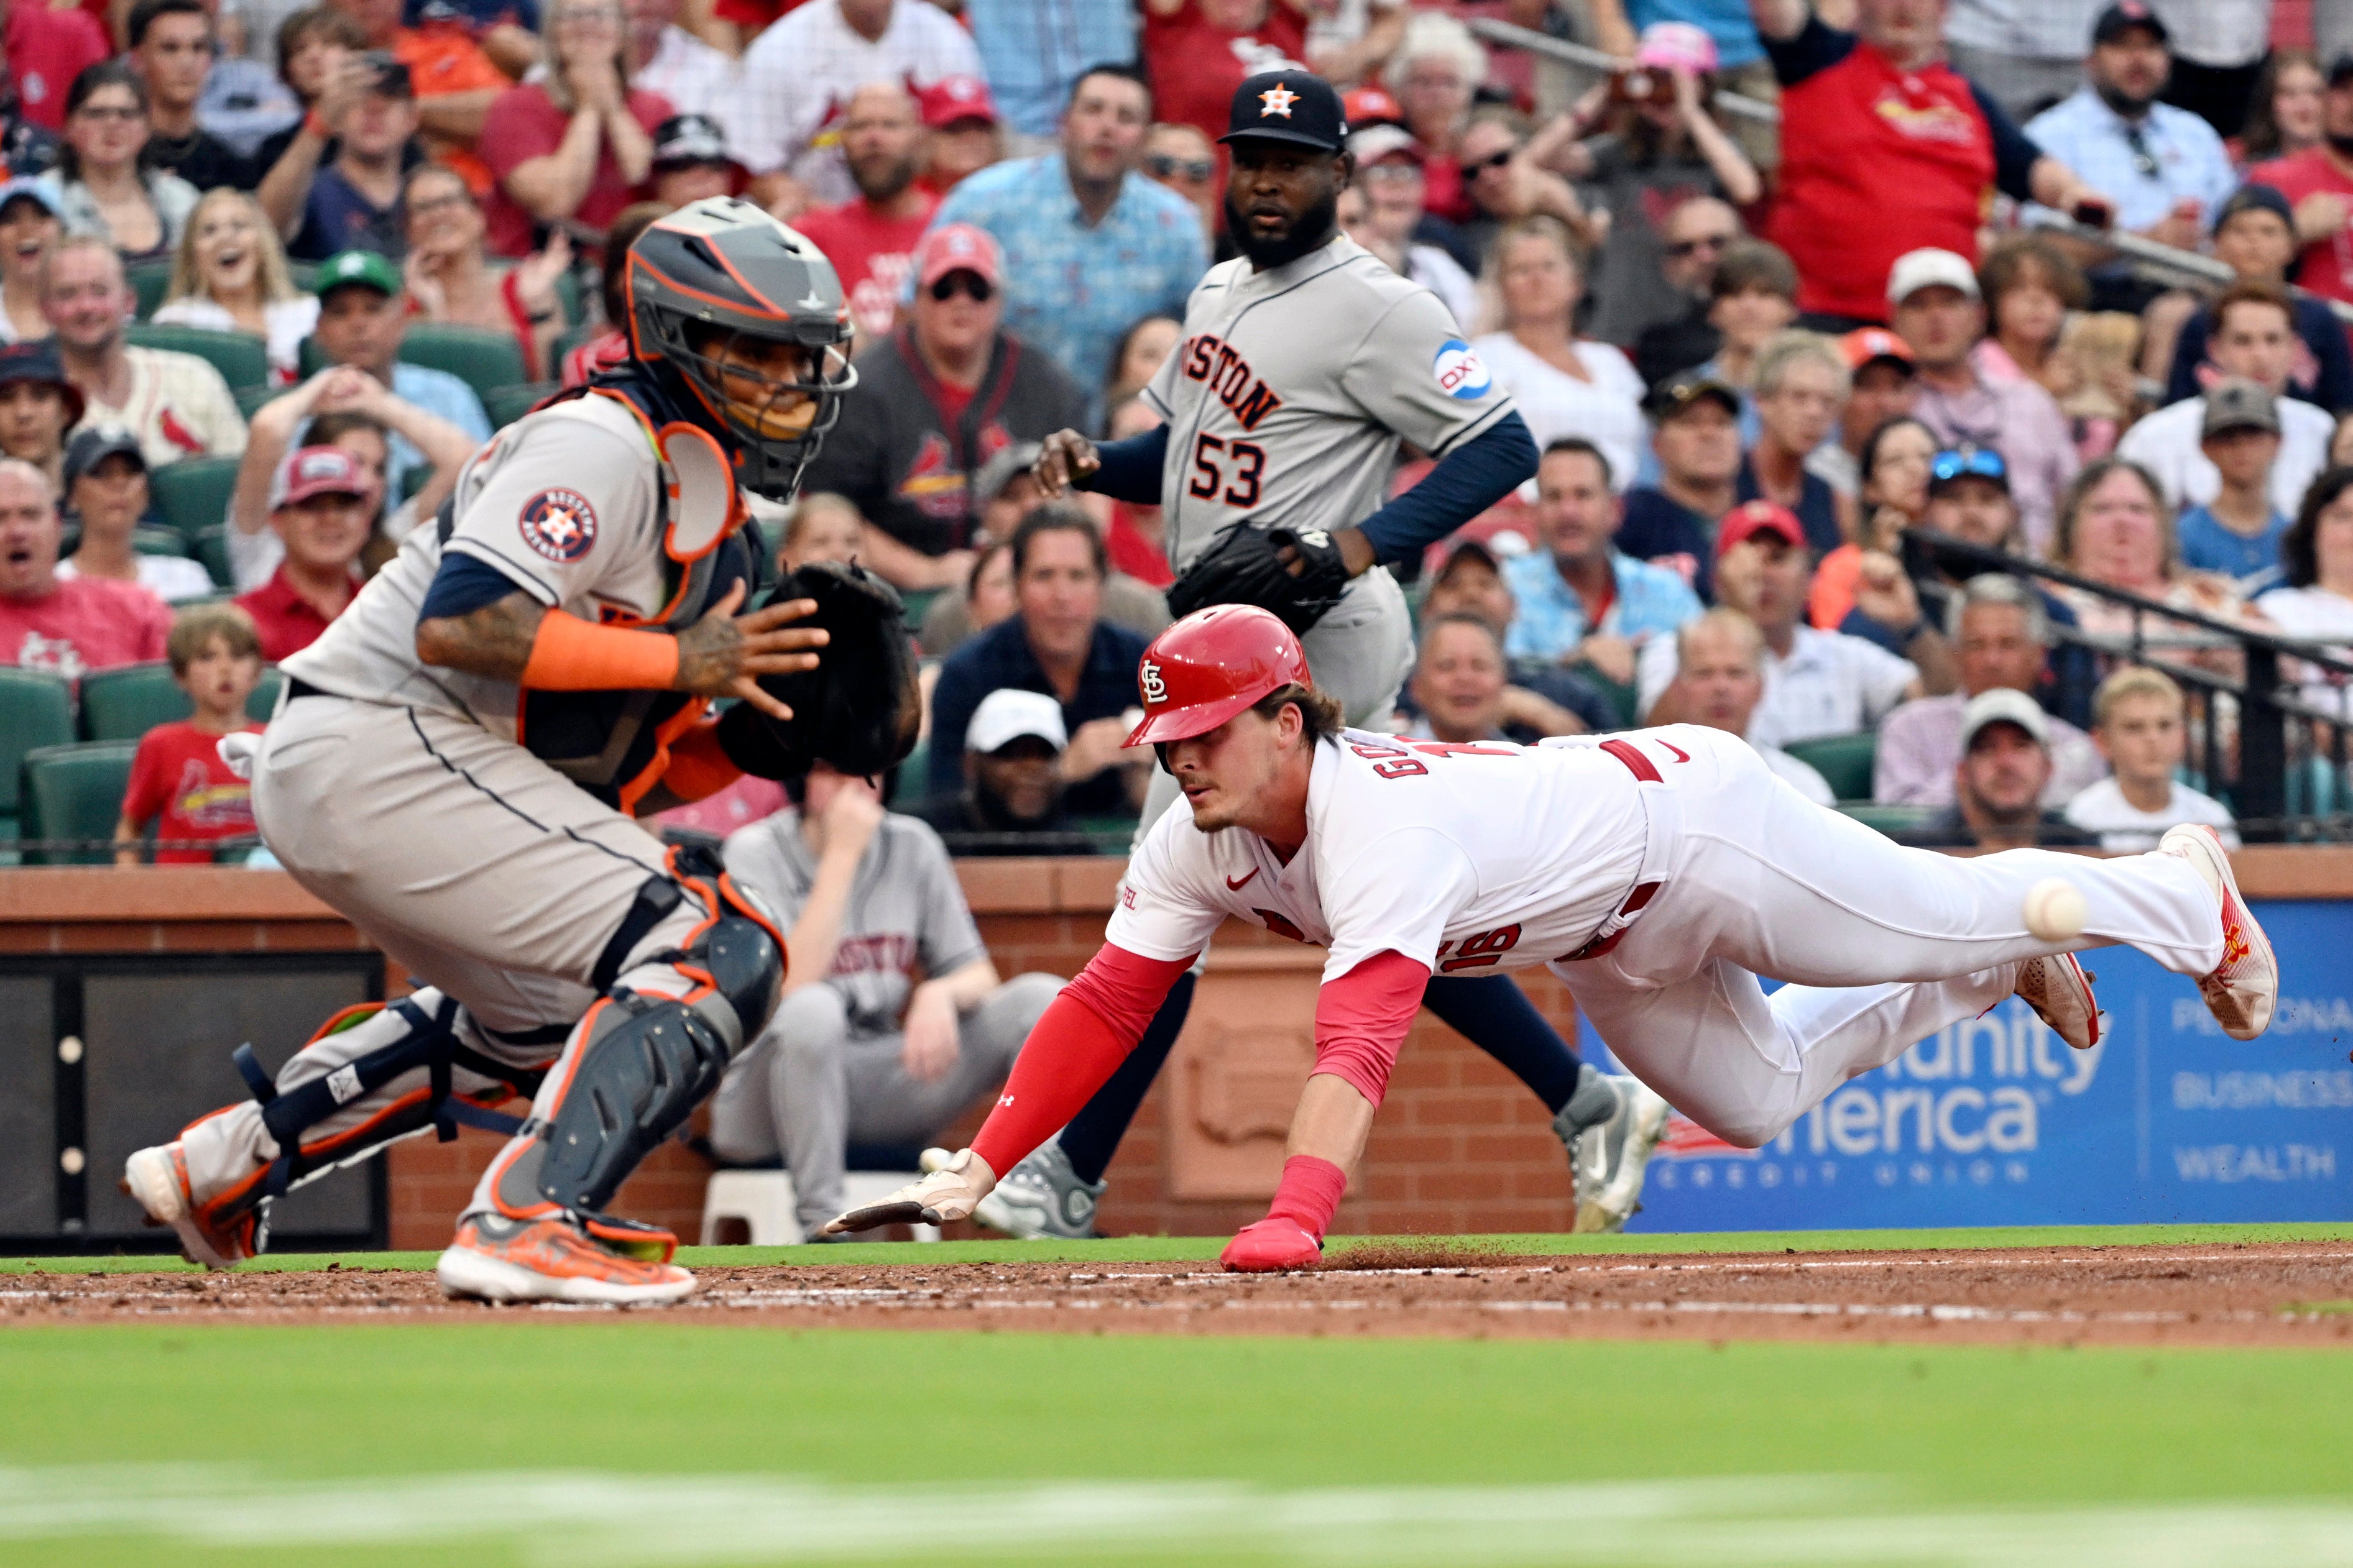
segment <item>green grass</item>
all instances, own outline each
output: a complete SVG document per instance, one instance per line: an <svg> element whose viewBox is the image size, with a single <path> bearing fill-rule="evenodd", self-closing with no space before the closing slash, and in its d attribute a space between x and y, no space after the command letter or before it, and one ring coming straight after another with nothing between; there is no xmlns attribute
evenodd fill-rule
<svg viewBox="0 0 2353 1568"><path fill-rule="evenodd" d="M1656 1234L1599 1236L1504 1234L1459 1237L1335 1237L1333 1249L1383 1242L1416 1247L1447 1246L1524 1256L1880 1250L2049 1247L2231 1245L2243 1243L2353 1240L2353 1221L2284 1224L2216 1224L2118 1226L2035 1226L1888 1230ZM682 1247L677 1261L691 1267L782 1264L936 1266L955 1263L1203 1261L1215 1259L1225 1243L1222 1237L1134 1237L1080 1242L956 1241L918 1247L900 1242L775 1247ZM188 1272L196 1267L175 1257L116 1255L0 1258L0 1273ZM246 1268L301 1271L325 1268L418 1269L431 1267L438 1253L416 1251L267 1255Z"/></svg>

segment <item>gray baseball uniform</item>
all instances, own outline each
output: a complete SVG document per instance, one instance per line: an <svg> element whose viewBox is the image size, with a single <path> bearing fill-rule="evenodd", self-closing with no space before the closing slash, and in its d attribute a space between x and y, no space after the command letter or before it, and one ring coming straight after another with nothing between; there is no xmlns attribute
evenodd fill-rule
<svg viewBox="0 0 2353 1568"><path fill-rule="evenodd" d="M755 1045L736 1058L712 1100L712 1142L723 1158L752 1163L782 1155L793 1176L802 1228L811 1232L841 1210L845 1148L849 1142L910 1145L927 1143L963 1109L1005 1077L1034 1022L1063 984L1054 976L1025 973L1004 983L962 1021L958 1060L943 1078L928 1082L913 1078L902 1065L900 1021L911 996L913 965L937 978L987 956L943 843L930 826L909 816L885 815L860 861L847 902L831 971L818 982L791 989ZM735 832L723 853L733 879L768 904L786 931L797 921L814 887L819 859L802 835L800 813L786 809Z"/></svg>
<svg viewBox="0 0 2353 1568"><path fill-rule="evenodd" d="M1239 522L1333 531L1360 523L1385 503L1401 439L1437 458L1498 423L1514 405L1480 363L1443 302L1343 234L1305 258L1259 273L1242 258L1213 267L1189 296L1181 341L1142 395L1170 429L1161 496L1169 557L1180 572L1225 528ZM1341 601L1300 639L1316 684L1342 701L1348 724L1381 729L1415 658L1404 595L1388 572L1374 568L1355 579ZM1173 779L1155 771L1138 837L1176 795Z"/></svg>

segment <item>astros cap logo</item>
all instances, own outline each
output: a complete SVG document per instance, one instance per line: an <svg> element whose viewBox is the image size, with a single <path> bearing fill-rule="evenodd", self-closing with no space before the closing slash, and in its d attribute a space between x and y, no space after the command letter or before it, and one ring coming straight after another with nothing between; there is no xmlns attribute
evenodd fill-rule
<svg viewBox="0 0 2353 1568"><path fill-rule="evenodd" d="M1292 105L1299 100L1299 96L1289 89L1284 84L1278 82L1275 87L1260 94L1262 106L1261 117L1279 116L1287 119L1291 118Z"/></svg>

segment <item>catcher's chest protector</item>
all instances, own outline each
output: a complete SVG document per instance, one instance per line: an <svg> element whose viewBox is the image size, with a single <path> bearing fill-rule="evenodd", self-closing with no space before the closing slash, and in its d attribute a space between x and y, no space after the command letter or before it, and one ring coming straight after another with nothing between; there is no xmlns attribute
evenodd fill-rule
<svg viewBox="0 0 2353 1568"><path fill-rule="evenodd" d="M697 621L738 581L755 581L754 563L742 524L745 512L730 465L715 441L694 426L675 423L658 429L649 415L620 388L599 387L589 395L611 396L631 409L648 437L643 458L661 469L656 490L670 596L660 619L649 624L676 635ZM549 691L524 689L517 710L517 741L598 800L626 811L659 780L655 765L662 745L699 719L708 700L683 692L642 690Z"/></svg>

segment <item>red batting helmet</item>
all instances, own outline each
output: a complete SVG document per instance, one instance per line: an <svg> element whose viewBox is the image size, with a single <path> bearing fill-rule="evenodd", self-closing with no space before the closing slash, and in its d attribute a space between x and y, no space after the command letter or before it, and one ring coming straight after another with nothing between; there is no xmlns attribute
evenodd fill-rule
<svg viewBox="0 0 2353 1568"><path fill-rule="evenodd" d="M1208 733L1282 686L1310 681L1306 662L1297 637L1274 615L1255 605L1223 604L1198 610L1171 624L1147 647L1138 667L1138 685L1146 715L1124 742L1128 746L1167 742Z"/></svg>

